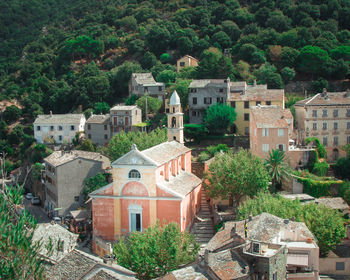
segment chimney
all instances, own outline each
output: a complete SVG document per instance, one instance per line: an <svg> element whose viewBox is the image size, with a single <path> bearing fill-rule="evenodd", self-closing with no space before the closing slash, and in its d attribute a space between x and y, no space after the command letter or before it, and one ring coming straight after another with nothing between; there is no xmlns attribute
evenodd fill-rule
<svg viewBox="0 0 350 280"><path fill-rule="evenodd" d="M230 232L230 238L233 238L236 234L236 223L235 223Z"/></svg>
<svg viewBox="0 0 350 280"><path fill-rule="evenodd" d="M257 85L257 81L258 80L254 79L253 86L256 87Z"/></svg>
<svg viewBox="0 0 350 280"><path fill-rule="evenodd" d="M52 111L50 109L50 117L52 117Z"/></svg>
<svg viewBox="0 0 350 280"><path fill-rule="evenodd" d="M325 88L323 88L323 90L321 94L322 97L325 97L327 93L327 89Z"/></svg>

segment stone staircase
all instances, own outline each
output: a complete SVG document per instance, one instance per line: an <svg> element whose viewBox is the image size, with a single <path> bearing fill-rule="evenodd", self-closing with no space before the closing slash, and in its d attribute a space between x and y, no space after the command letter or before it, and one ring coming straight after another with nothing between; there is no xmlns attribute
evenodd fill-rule
<svg viewBox="0 0 350 280"><path fill-rule="evenodd" d="M208 202L207 201L207 197L204 190L202 190L201 196L201 200L200 211L197 215L193 226L191 232L195 237L195 240L201 245L201 249L203 249L214 235L215 234L213 221Z"/></svg>

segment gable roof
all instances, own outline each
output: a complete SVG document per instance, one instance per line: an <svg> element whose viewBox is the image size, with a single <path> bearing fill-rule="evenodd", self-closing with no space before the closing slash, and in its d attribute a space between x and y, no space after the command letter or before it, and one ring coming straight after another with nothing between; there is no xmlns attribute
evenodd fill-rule
<svg viewBox="0 0 350 280"><path fill-rule="evenodd" d="M342 197L331 197L329 198L319 198L315 199L315 203L318 204L322 204L329 208L345 211L343 210L350 210L350 207Z"/></svg>
<svg viewBox="0 0 350 280"><path fill-rule="evenodd" d="M132 78L134 78L137 84L145 86L163 86L164 84L165 83L156 82L153 77L152 73L132 73Z"/></svg>
<svg viewBox="0 0 350 280"><path fill-rule="evenodd" d="M82 121L80 120L85 118L84 114L50 114L48 115L38 115L34 122L34 124L38 125L51 124L78 124Z"/></svg>
<svg viewBox="0 0 350 280"><path fill-rule="evenodd" d="M148 158L153 160L159 166L187 152L192 150L174 140L170 142L165 142L145 150L141 152L142 154Z"/></svg>
<svg viewBox="0 0 350 280"><path fill-rule="evenodd" d="M296 102L294 106L317 106L338 105L350 105L350 94L347 92L325 92L323 93L319 93L313 96L303 100Z"/></svg>
<svg viewBox="0 0 350 280"><path fill-rule="evenodd" d="M228 81L225 79L201 79L197 80L192 80L192 81L189 86L189 88L204 88L208 86L225 86L228 84L224 81Z"/></svg>
<svg viewBox="0 0 350 280"><path fill-rule="evenodd" d="M169 176L169 181L165 180L161 182L157 182L157 187L173 195L178 197L183 198L194 189L202 182L200 178L199 178L193 174L185 171L181 171L177 176Z"/></svg>
<svg viewBox="0 0 350 280"><path fill-rule="evenodd" d="M109 110L112 111L119 111L117 110L127 111L132 110L138 108L137 105L117 105L113 107Z"/></svg>
<svg viewBox="0 0 350 280"><path fill-rule="evenodd" d="M206 280L211 279L205 271L200 267L196 264L194 264L180 269L174 270L163 276L159 278L156 279L160 280Z"/></svg>
<svg viewBox="0 0 350 280"><path fill-rule="evenodd" d="M107 123L109 120L110 116L109 114L106 114L102 115L91 115L89 119L86 122L86 124L100 124Z"/></svg>
<svg viewBox="0 0 350 280"><path fill-rule="evenodd" d="M250 110L255 121L257 128L288 128L289 124L288 125L287 119L291 119L293 118L291 113L289 109L282 109L278 106L268 106L262 105L264 106L258 105L260 106L251 106Z"/></svg>
<svg viewBox="0 0 350 280"><path fill-rule="evenodd" d="M282 89L267 89L265 86L267 85L259 85L255 86L248 86L245 91L235 92L230 91L229 101L276 101L283 102L284 98L284 90Z"/></svg>
<svg viewBox="0 0 350 280"><path fill-rule="evenodd" d="M56 151L44 159L44 161L45 161L51 165L56 167L61 165L79 158L97 161L104 162L109 162L109 159L99 153L85 151L79 150L74 150L70 151Z"/></svg>
<svg viewBox="0 0 350 280"><path fill-rule="evenodd" d="M178 59L178 61L184 58L189 58L198 62L199 60L195 58L192 56L188 55L184 55L184 56Z"/></svg>
<svg viewBox="0 0 350 280"><path fill-rule="evenodd" d="M178 95L176 90L174 90L174 91L170 98L169 105L179 105L181 104L180 97Z"/></svg>
<svg viewBox="0 0 350 280"><path fill-rule="evenodd" d="M117 159L113 162L111 164L112 166L121 165L131 165L152 166L156 166L159 164L158 163L154 161L154 160L138 150L136 145L134 144L133 144L130 151L121 157Z"/></svg>

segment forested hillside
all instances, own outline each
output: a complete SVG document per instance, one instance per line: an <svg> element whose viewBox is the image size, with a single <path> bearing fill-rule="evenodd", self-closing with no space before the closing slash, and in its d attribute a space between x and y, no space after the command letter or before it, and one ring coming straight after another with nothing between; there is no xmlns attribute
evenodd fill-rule
<svg viewBox="0 0 350 280"><path fill-rule="evenodd" d="M0 75L1 99L18 99L23 105L22 115L32 121L36 114L44 112L64 113L73 111L80 103L84 109L93 107L96 102L105 101L112 104L123 99L127 94L127 83L132 72L151 71L157 80L167 82L169 86L176 79L175 60L186 53L201 59L201 63L197 70L187 69L177 77L185 79L198 78L224 78L229 76L233 79L251 81L255 78L273 88L282 88L289 80L316 80L320 87L326 84L325 80L343 79L349 74L350 44L350 0L255 0L249 1L227 0L214 1L200 0L143 1L131 0L25 0L2 1L0 19ZM231 56L221 55L226 48Z"/></svg>

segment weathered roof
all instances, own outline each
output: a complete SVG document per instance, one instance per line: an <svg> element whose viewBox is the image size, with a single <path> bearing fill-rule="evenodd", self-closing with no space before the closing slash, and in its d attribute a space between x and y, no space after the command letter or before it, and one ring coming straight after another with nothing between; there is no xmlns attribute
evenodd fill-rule
<svg viewBox="0 0 350 280"><path fill-rule="evenodd" d="M46 269L46 275L47 279L58 280L75 280L82 279L86 280L99 279L99 280L110 279L127 280L136 279L135 273L120 266L115 264L110 265L104 264L102 259L98 257L88 254L79 250L74 250L64 258L57 264Z"/></svg>
<svg viewBox="0 0 350 280"><path fill-rule="evenodd" d="M82 114L55 114L49 115L51 114L47 115L38 115L35 121L34 120L34 124L38 125L51 124L79 124L81 121L81 119L85 119L85 116Z"/></svg>
<svg viewBox="0 0 350 280"><path fill-rule="evenodd" d="M256 86L249 86L245 91L241 92L231 92L229 97L228 100L231 101L276 101L283 102L284 98L284 90L282 89L267 89L263 86L265 85L260 85Z"/></svg>
<svg viewBox="0 0 350 280"><path fill-rule="evenodd" d="M174 140L170 142L165 142L145 150L141 152L142 154L151 159L159 165L161 165L191 150L178 142Z"/></svg>
<svg viewBox="0 0 350 280"><path fill-rule="evenodd" d="M268 213L262 213L253 217L251 221L245 221L229 222L225 223L224 229L215 234L215 235L209 242L206 248L210 251L214 251L232 242L232 238L230 235L231 230L236 226L236 232L240 237L245 238L244 225L247 222L247 238L245 239L259 241L269 243L279 244L285 241L285 232L296 232L295 236L296 240L289 240L292 241L305 241L309 238L315 239L313 235L304 223L287 220L278 217ZM293 235L288 235L289 237Z"/></svg>
<svg viewBox="0 0 350 280"><path fill-rule="evenodd" d="M332 251L334 254L340 258L350 258L350 240L343 240L342 243L337 245L335 250Z"/></svg>
<svg viewBox="0 0 350 280"><path fill-rule="evenodd" d="M180 98L177 93L175 89L174 91L170 98L169 105L180 105L181 103Z"/></svg>
<svg viewBox="0 0 350 280"><path fill-rule="evenodd" d="M204 270L200 268L197 264L192 264L194 265L189 266L179 269L169 272L168 274L156 279L163 280L206 280L211 279Z"/></svg>
<svg viewBox="0 0 350 280"><path fill-rule="evenodd" d="M132 73L132 76L138 84L145 86L153 86L164 85L164 83L159 83L154 80L152 73Z"/></svg>
<svg viewBox="0 0 350 280"><path fill-rule="evenodd" d="M90 116L90 117L86 122L86 124L100 124L107 123L109 121L110 117L109 113L104 115L94 115Z"/></svg>
<svg viewBox="0 0 350 280"><path fill-rule="evenodd" d="M293 118L291 113L289 109L282 109L278 106L268 106L262 105L264 106L258 105L260 106L253 106L250 108L251 112L256 124L257 128L288 128L289 124L288 125L287 119L291 119Z"/></svg>
<svg viewBox="0 0 350 280"><path fill-rule="evenodd" d="M109 161L105 156L103 156L99 153L85 151L77 150L73 150L71 151L56 151L44 159L49 164L54 166L58 166L74 160L78 158L88 159L91 160L104 162Z"/></svg>
<svg viewBox="0 0 350 280"><path fill-rule="evenodd" d="M315 203L318 204L322 204L330 208L344 211L345 210L350 210L350 208L343 198L339 197L332 197L330 198L319 198L315 199Z"/></svg>
<svg viewBox="0 0 350 280"><path fill-rule="evenodd" d="M169 181L165 180L161 182L157 182L157 186L162 189L176 196L183 198L201 183L201 179L191 173L183 171L181 171L176 177L169 175Z"/></svg>
<svg viewBox="0 0 350 280"><path fill-rule="evenodd" d="M113 107L109 110L114 111L127 111L132 110L139 107L136 106L138 105L117 105Z"/></svg>
<svg viewBox="0 0 350 280"><path fill-rule="evenodd" d="M198 80L192 80L192 81L189 86L189 88L203 88L209 86L207 85L216 86L220 86L227 85L226 80L224 79L200 79Z"/></svg>
<svg viewBox="0 0 350 280"><path fill-rule="evenodd" d="M208 253L208 264L209 268L219 279L224 280L239 279L242 277L247 277L250 273L250 269L248 263L243 260L239 255L230 249L221 251L217 253Z"/></svg>
<svg viewBox="0 0 350 280"><path fill-rule="evenodd" d="M198 61L196 62L200 61L192 56L188 55L184 55L184 56L178 59L178 61L186 57L190 58L191 59Z"/></svg>
<svg viewBox="0 0 350 280"><path fill-rule="evenodd" d="M82 221L86 219L91 218L91 211L85 210L73 210L75 211L70 211L70 213L72 216L74 220L78 221Z"/></svg>
<svg viewBox="0 0 350 280"><path fill-rule="evenodd" d="M38 242L36 241L42 242L42 246L40 248L39 253L51 262L56 263L62 259L73 250L76 245L77 241L78 235L72 233L61 226L57 224L43 223L38 225L34 232L32 242ZM52 244L53 251L52 255L47 249L49 244ZM62 250L58 250L58 245L62 246Z"/></svg>
<svg viewBox="0 0 350 280"><path fill-rule="evenodd" d="M303 194L282 194L280 195L284 198L293 200L298 199L301 201L310 201L315 200L315 198L305 193L301 193Z"/></svg>
<svg viewBox="0 0 350 280"><path fill-rule="evenodd" d="M296 102L294 106L319 106L340 105L350 105L350 94L346 92L327 92L323 93L319 93L314 96L308 98L300 101Z"/></svg>

